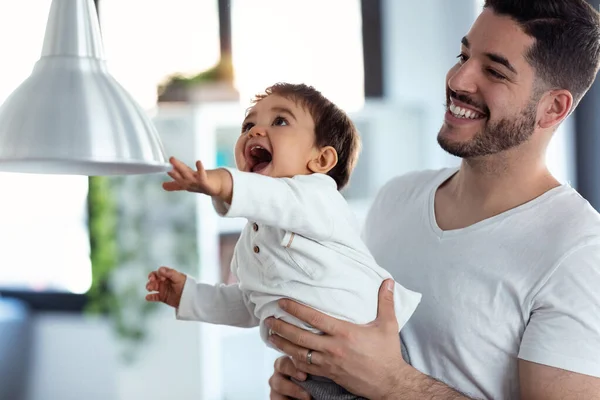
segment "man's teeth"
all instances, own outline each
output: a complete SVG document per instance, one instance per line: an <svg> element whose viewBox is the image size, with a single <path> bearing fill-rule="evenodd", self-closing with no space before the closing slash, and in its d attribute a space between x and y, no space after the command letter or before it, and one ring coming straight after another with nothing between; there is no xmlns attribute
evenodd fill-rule
<svg viewBox="0 0 600 400"><path fill-rule="evenodd" d="M453 103L451 103L449 107L449 108L451 112L454 116L459 118L476 119L483 117L480 113L457 106Z"/></svg>

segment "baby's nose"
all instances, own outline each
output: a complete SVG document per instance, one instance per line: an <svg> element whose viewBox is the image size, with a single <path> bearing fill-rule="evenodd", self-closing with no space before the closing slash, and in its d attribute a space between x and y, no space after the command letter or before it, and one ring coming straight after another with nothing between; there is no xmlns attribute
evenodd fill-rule
<svg viewBox="0 0 600 400"><path fill-rule="evenodd" d="M258 136L265 136L266 134L266 129L263 128L255 125L255 126L252 127L249 133L250 138L251 137Z"/></svg>

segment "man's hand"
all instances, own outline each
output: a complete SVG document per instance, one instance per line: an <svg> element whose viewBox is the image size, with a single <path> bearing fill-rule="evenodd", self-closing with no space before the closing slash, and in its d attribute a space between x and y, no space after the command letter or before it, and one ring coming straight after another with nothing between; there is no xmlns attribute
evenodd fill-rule
<svg viewBox="0 0 600 400"><path fill-rule="evenodd" d="M296 367L301 371L314 375L328 377L354 394L373 399L383 399L393 393L404 370L409 367L402 358L397 323L394 311L393 280L387 280L380 286L378 312L376 320L366 325L358 325L333 318L290 300L281 300L280 305L285 311L325 333L324 335L314 334L277 319L268 319L267 323L276 335L271 335L269 340L285 353L291 356ZM311 365L307 363L308 349L312 349Z"/></svg>
<svg viewBox="0 0 600 400"><path fill-rule="evenodd" d="M271 335L269 339L283 352L290 355L297 369L313 375L328 377L352 393L371 399L392 399L396 400L433 399L463 400L469 398L446 385L422 373L404 362L402 357L393 297L394 281L389 279L380 286L377 318L374 322L364 325L358 325L339 320L287 299L279 302L283 310L325 333L320 335L304 330L278 319L266 319L267 324L276 335ZM308 349L312 349L311 364L307 362Z"/></svg>
<svg viewBox="0 0 600 400"><path fill-rule="evenodd" d="M175 308L179 307L180 302L183 290L187 277L186 275L175 270L165 267L161 267L156 271L152 271L148 276L148 281L145 288L151 293L145 296L147 301L156 302L162 302Z"/></svg>
<svg viewBox="0 0 600 400"><path fill-rule="evenodd" d="M174 169L167 173L174 181L163 183L163 188L168 191L179 191L184 190L208 195L212 197L217 197L230 204L232 195L232 185L233 187L232 177L226 169L205 170L200 160L196 162L196 172L184 163L172 156L169 160Z"/></svg>
<svg viewBox="0 0 600 400"><path fill-rule="evenodd" d="M290 380L290 377L294 377L298 380L302 381L306 379L306 374L298 370L290 358L285 356L279 358L275 361L273 374L269 380L269 384L271 388L270 396L270 400L284 400L289 399L310 400L311 396L297 384Z"/></svg>

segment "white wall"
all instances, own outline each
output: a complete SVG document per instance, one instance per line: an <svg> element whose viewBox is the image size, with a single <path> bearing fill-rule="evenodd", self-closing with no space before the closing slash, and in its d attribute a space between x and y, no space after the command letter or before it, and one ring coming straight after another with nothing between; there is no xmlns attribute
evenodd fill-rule
<svg viewBox="0 0 600 400"><path fill-rule="evenodd" d="M114 346L107 326L102 320L93 320L85 321L81 316L66 314L49 313L33 316L33 343L29 395L30 400L77 399L85 398L90 400L111 399L117 398L117 365Z"/></svg>
<svg viewBox="0 0 600 400"><path fill-rule="evenodd" d="M384 28L383 37L384 73L387 95L390 100L403 104L412 104L421 108L424 114L424 125L421 137L420 162L415 168L435 168L457 164L458 160L444 153L437 145L436 137L443 121L445 97L445 79L447 71L456 61L456 57L460 51L460 40L467 32L476 16L476 0L456 0L448 1L430 0L410 1L382 0Z"/></svg>
<svg viewBox="0 0 600 400"><path fill-rule="evenodd" d="M190 400L199 398L200 353L199 348L198 324L175 321L171 312L165 308L164 312L159 312L151 318L148 342L140 351L138 360L131 364L124 364L118 356L120 346L107 322L96 318L91 319L75 314L46 313L35 316L33 322L33 355L29 391L29 400L156 400L173 399Z"/></svg>

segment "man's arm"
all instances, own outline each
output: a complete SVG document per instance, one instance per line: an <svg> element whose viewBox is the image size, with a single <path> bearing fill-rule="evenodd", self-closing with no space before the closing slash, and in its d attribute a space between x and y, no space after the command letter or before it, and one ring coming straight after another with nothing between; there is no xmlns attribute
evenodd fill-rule
<svg viewBox="0 0 600 400"><path fill-rule="evenodd" d="M355 394L374 399L399 400L420 398L424 400L453 399L471 399L470 395L463 394L447 385L424 374L404 362L402 358L393 308L394 303L392 293L384 288L387 280L380 289L378 314L375 321L366 325L358 325L336 319L288 299L279 301L283 310L327 334L317 335L276 319L267 319L266 323L276 334L269 338L280 350L292 357L298 370L311 374L328 377ZM521 360L518 366L523 400L600 399L600 378L558 369ZM311 365L305 361L308 349L313 350Z"/></svg>
<svg viewBox="0 0 600 400"><path fill-rule="evenodd" d="M410 400L414 399L433 400L464 400L475 399L457 391L444 383L430 377L407 365L400 371L398 371L398 383L392 387L390 393L382 398L385 400ZM401 373L404 376L400 377Z"/></svg>
<svg viewBox="0 0 600 400"><path fill-rule="evenodd" d="M572 372L527 361L519 360L519 370L521 393L521 398L525 400L559 400L580 399L591 400L600 399L600 378L590 376Z"/></svg>
<svg viewBox="0 0 600 400"><path fill-rule="evenodd" d="M600 399L600 243L594 238L565 255L532 299L532 311L522 339L519 354L519 366L522 395L523 399Z"/></svg>
<svg viewBox="0 0 600 400"><path fill-rule="evenodd" d="M526 400L561 400L580 399L591 400L600 399L600 378L593 377L535 363L519 360L519 371L521 399ZM399 374L398 383L384 399L389 400L431 399L460 400L472 398L453 389L447 385L428 376L411 367L402 370Z"/></svg>
<svg viewBox="0 0 600 400"><path fill-rule="evenodd" d="M357 325L328 316L308 307L287 299L280 300L279 304L284 311L325 333L325 335L318 335L296 327L277 319L267 319L266 323L276 334L269 337L272 343L282 351L292 357L296 366L299 370L308 374L328 377L352 393L372 399L469 399L448 386L421 373L407 364L402 358L397 323L394 311L394 280L387 280L380 286L378 312L375 322L364 325ZM307 363L308 348L312 350L311 364Z"/></svg>
<svg viewBox="0 0 600 400"><path fill-rule="evenodd" d="M254 314L254 305L240 289L238 284L224 285L226 284L210 285L196 282L193 278L188 276L183 291L179 307L176 312L177 319L183 320L207 322L209 323L241 327L257 327L260 321Z"/></svg>
<svg viewBox="0 0 600 400"><path fill-rule="evenodd" d="M521 398L525 400L537 400L600 399L600 289L600 244L594 239L567 254L554 269L552 274L541 286L533 300L533 310L523 336L519 356L519 373ZM417 388L416 397L426 399L433 398L443 392L443 384L437 384L415 370L415 374L405 373L410 378L400 380L400 388L406 391ZM401 390L393 398L403 399ZM436 393L428 397L428 393Z"/></svg>

